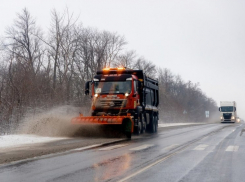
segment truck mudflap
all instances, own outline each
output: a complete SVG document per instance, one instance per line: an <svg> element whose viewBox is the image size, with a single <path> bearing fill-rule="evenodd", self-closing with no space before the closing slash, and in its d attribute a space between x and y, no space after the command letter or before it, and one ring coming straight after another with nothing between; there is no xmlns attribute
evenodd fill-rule
<svg viewBox="0 0 245 182"><path fill-rule="evenodd" d="M80 115L80 116L73 118L72 118L71 122L72 124L85 125L91 125L95 124L100 125L123 125L123 127L125 132L129 132L133 133L134 127L134 122L130 116L86 116Z"/></svg>

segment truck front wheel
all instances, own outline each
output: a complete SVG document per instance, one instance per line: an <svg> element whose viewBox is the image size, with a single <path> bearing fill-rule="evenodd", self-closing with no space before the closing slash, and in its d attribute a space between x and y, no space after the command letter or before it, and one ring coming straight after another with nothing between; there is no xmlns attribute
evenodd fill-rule
<svg viewBox="0 0 245 182"><path fill-rule="evenodd" d="M131 136L132 136L131 132L126 132L126 138L130 140L131 140Z"/></svg>

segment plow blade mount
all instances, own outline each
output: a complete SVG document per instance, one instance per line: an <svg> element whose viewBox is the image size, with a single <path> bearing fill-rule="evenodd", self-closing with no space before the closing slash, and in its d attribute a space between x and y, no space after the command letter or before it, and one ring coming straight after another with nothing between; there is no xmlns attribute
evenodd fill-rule
<svg viewBox="0 0 245 182"><path fill-rule="evenodd" d="M124 131L133 133L134 123L131 117L129 116L81 116L83 115L79 116L74 118L72 118L71 122L72 124L85 125L91 125L95 124L100 125L123 125L124 127Z"/></svg>

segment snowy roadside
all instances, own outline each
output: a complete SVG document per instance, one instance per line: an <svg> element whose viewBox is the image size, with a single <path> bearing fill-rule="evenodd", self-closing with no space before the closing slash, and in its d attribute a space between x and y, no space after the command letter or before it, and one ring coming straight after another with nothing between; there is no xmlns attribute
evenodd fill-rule
<svg viewBox="0 0 245 182"><path fill-rule="evenodd" d="M29 144L36 144L49 142L56 141L60 140L69 139L68 137L45 137L33 135L4 135L0 136L0 149L5 148L18 147Z"/></svg>
<svg viewBox="0 0 245 182"><path fill-rule="evenodd" d="M6 135L0 136L0 165L15 161L17 161L40 156L44 156L49 154L53 154L73 150L79 148L101 144L105 144L119 142L126 138L116 138L106 137L102 135L98 134L96 136L92 135L84 135L88 137L81 136L77 137L51 137L35 135L19 134L21 135ZM173 128L184 127L190 125L195 125L198 123L159 123L159 132L165 128L168 130L168 128ZM137 139L139 136L134 135L133 138ZM145 137L143 135L139 137Z"/></svg>
<svg viewBox="0 0 245 182"><path fill-rule="evenodd" d="M66 152L73 151L76 149L88 148L94 146L114 143L119 142L126 139L118 138L102 138L104 137L96 138L81 138L83 137L75 138L67 138L59 137L61 138L53 137L44 137L32 135L6 135L0 137L0 165L9 163L15 161L19 161L27 159L33 159L40 156L45 156L51 154L58 154L62 152Z"/></svg>
<svg viewBox="0 0 245 182"><path fill-rule="evenodd" d="M165 127L178 126L191 125L204 124L206 123L159 123L158 126L160 128Z"/></svg>
<svg viewBox="0 0 245 182"><path fill-rule="evenodd" d="M19 147L24 145L37 144L50 142L62 140L67 139L72 139L69 137L47 137L35 135L27 135L24 134L20 135L4 135L0 136L0 149L4 148ZM159 128L161 128L175 126L190 125L197 124L199 123L160 123L159 126Z"/></svg>

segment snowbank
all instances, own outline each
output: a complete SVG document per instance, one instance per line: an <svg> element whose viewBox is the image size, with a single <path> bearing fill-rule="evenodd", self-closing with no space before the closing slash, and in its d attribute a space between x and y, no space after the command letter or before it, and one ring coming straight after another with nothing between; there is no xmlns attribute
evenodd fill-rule
<svg viewBox="0 0 245 182"><path fill-rule="evenodd" d="M0 136L0 149L5 148L15 147L19 147L23 145L30 144L35 144L39 143L50 142L60 140L67 139L69 138L59 137L44 137L33 135L2 135L4 136Z"/></svg>
<svg viewBox="0 0 245 182"><path fill-rule="evenodd" d="M204 124L202 123L160 123L159 122L158 127L167 127L176 126L187 125L200 124Z"/></svg>

